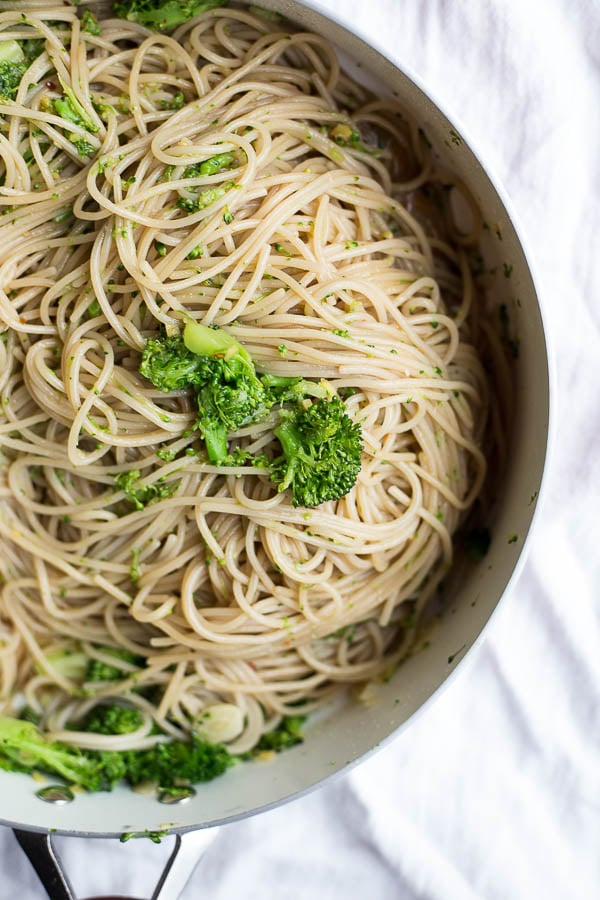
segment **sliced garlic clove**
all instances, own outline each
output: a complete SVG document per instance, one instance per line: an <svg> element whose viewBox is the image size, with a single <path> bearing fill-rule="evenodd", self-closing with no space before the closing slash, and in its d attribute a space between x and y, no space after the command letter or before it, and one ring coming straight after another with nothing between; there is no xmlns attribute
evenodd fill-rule
<svg viewBox="0 0 600 900"><path fill-rule="evenodd" d="M244 725L244 717L242 711L234 704L215 704L204 708L196 722L196 733L202 738L211 743L224 743L234 740L242 732Z"/></svg>

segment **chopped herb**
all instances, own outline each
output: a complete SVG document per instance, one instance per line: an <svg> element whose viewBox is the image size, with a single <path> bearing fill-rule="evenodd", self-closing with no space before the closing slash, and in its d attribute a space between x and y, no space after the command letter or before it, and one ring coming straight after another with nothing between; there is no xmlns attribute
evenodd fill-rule
<svg viewBox="0 0 600 900"><path fill-rule="evenodd" d="M81 19L81 30L92 35L97 36L101 33L101 27L97 18L91 10L85 9L82 14Z"/></svg>
<svg viewBox="0 0 600 900"><path fill-rule="evenodd" d="M353 387L343 387L338 390L339 396L344 400L350 397L355 395L359 392L357 388Z"/></svg>
<svg viewBox="0 0 600 900"><path fill-rule="evenodd" d="M170 449L161 449L156 452L157 457L163 461L168 462L172 461L176 457L176 452Z"/></svg>
<svg viewBox="0 0 600 900"><path fill-rule="evenodd" d="M178 485L157 482L147 485L140 484L141 472L137 469L119 473L115 478L115 491L123 491L136 510L142 510L147 506L171 496L175 491Z"/></svg>
<svg viewBox="0 0 600 900"><path fill-rule="evenodd" d="M98 299L94 298L88 307L87 312L88 318L94 318L100 316L102 311Z"/></svg>
<svg viewBox="0 0 600 900"><path fill-rule="evenodd" d="M88 142L82 139L77 138L75 135L71 135L70 139L78 154L83 157L88 157L93 154L96 148Z"/></svg>
<svg viewBox="0 0 600 900"><path fill-rule="evenodd" d="M166 110L177 110L181 109L184 105L185 101L184 95L182 91L177 91L169 100L165 100L161 101L161 107Z"/></svg>
<svg viewBox="0 0 600 900"><path fill-rule="evenodd" d="M227 182L215 188L210 188L200 192L195 198L184 197L180 197L176 204L179 208L187 212L193 213L202 210L211 205L226 194L230 190L235 187L234 182Z"/></svg>
<svg viewBox="0 0 600 900"><path fill-rule="evenodd" d="M168 828L161 831L150 831L150 830L139 832L123 832L120 837L120 842L123 843L127 842L132 839L147 838L156 844L160 844L163 837L169 836L169 830Z"/></svg>

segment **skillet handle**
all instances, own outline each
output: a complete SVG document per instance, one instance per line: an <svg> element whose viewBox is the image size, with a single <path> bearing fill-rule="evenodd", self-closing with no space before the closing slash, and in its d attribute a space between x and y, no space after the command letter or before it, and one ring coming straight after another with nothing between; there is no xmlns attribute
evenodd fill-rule
<svg viewBox="0 0 600 900"><path fill-rule="evenodd" d="M50 834L26 831L14 829L14 835L30 861L47 893L51 900L76 900L66 874L62 869L60 861L56 855L52 846Z"/></svg>
<svg viewBox="0 0 600 900"><path fill-rule="evenodd" d="M13 829L15 836L37 874L50 900L77 900L61 862L53 847L50 834ZM218 828L211 828L200 833L206 838L203 846L199 848L197 841L184 840L184 836L176 835L173 849L150 900L177 900L182 892L201 856L216 835ZM127 900L127 898L103 898L107 900ZM91 900L103 900L98 897Z"/></svg>

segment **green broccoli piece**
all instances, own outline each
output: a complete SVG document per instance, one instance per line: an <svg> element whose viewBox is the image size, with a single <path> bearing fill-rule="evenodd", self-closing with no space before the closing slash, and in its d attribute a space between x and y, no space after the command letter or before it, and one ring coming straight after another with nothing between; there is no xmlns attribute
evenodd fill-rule
<svg viewBox="0 0 600 900"><path fill-rule="evenodd" d="M94 133L98 131L99 127L89 116L77 99L73 91L69 88L64 88L64 96L56 98L52 101L56 114L66 121L73 123L90 132Z"/></svg>
<svg viewBox="0 0 600 900"><path fill-rule="evenodd" d="M101 649L105 654L115 658L117 665L111 665L94 658L89 659L85 679L86 682L95 682L114 681L129 677L131 673L129 669L123 668L118 665L119 661L137 666L141 666L142 660L126 649L114 647L102 647Z"/></svg>
<svg viewBox="0 0 600 900"><path fill-rule="evenodd" d="M235 158L232 153L226 152L209 158L201 163L197 163L189 166L184 170L184 178L191 178L201 176L213 175L225 170L231 169L235 162Z"/></svg>
<svg viewBox="0 0 600 900"><path fill-rule="evenodd" d="M185 99L184 95L182 91L178 91L168 100L162 101L161 106L163 109L178 110L182 108L185 103Z"/></svg>
<svg viewBox="0 0 600 900"><path fill-rule="evenodd" d="M0 100L14 100L16 96L22 77L28 66L23 50L19 42L12 40L9 40L0 42Z"/></svg>
<svg viewBox="0 0 600 900"><path fill-rule="evenodd" d="M163 392L184 389L204 382L207 378L206 365L206 359L188 349L184 343L183 338L176 336L148 340L143 351L139 372Z"/></svg>
<svg viewBox="0 0 600 900"><path fill-rule="evenodd" d="M86 312L86 316L89 318L94 318L101 315L102 311L99 301L95 297L91 302Z"/></svg>
<svg viewBox="0 0 600 900"><path fill-rule="evenodd" d="M171 30L192 18L208 10L226 5L229 0L115 0L113 7L116 14L121 17L140 24L151 29L163 31Z"/></svg>
<svg viewBox="0 0 600 900"><path fill-rule="evenodd" d="M150 339L144 349L139 371L157 387L164 391L191 387L195 388L199 414L196 425L204 438L209 458L219 465L228 461L227 440L228 434L249 423L265 417L273 401L257 374L251 357L238 341L226 331L191 322L185 326L183 337ZM119 476L118 486L125 491L132 500L144 501L135 485L140 473L123 473L127 478Z"/></svg>
<svg viewBox="0 0 600 900"><path fill-rule="evenodd" d="M172 495L176 489L177 485L158 482L148 485L140 485L141 472L137 468L115 475L115 491L124 491L128 499L134 506L136 510L142 510L147 506L166 498Z"/></svg>
<svg viewBox="0 0 600 900"><path fill-rule="evenodd" d="M360 425L351 421L341 400L335 397L330 400L320 399L307 408L300 405L291 410L280 410L281 423L274 431L282 446L283 455L274 460L271 467L271 480L279 486L279 492L291 487L293 506L317 506L327 501L339 499L351 490L355 483L361 467L362 438Z"/></svg>
<svg viewBox="0 0 600 900"><path fill-rule="evenodd" d="M264 419L275 404L295 403L293 410L280 409L281 423L275 433L281 442L284 454L272 464L271 478L281 491L291 486L294 505L314 506L342 496L352 488L359 472L362 446L360 426L352 422L340 400L331 397L324 385L294 377L277 376L266 373L259 376L250 355L238 341L225 330L210 328L198 323L187 322L182 338L160 338L147 341L139 371L163 391L191 387L195 390L199 413L196 425L203 437L209 459L219 465L240 465L240 456L228 454L227 440L232 433L248 424ZM136 485L139 472L135 471L118 476L117 483L141 509L144 502ZM316 402L305 409L306 398L316 398Z"/></svg>
<svg viewBox="0 0 600 900"><path fill-rule="evenodd" d="M280 752L293 746L303 742L304 738L302 733L303 727L306 721L306 716L285 716L278 726L272 730L262 735L258 743L244 758L252 758L264 751L271 751Z"/></svg>
<svg viewBox="0 0 600 900"><path fill-rule="evenodd" d="M94 708L85 720L83 727L84 731L108 735L118 735L130 733L140 728L143 722L143 716L137 708L113 704L111 705L100 705Z"/></svg>
<svg viewBox="0 0 600 900"><path fill-rule="evenodd" d="M188 742L178 740L157 744L148 750L125 751L126 779L133 786L146 781L157 783L161 787L167 788L183 781L194 783L209 781L224 773L235 762L223 745L208 743L195 736Z"/></svg>
<svg viewBox="0 0 600 900"><path fill-rule="evenodd" d="M94 153L96 148L88 142L84 140L79 139L76 135L70 135L69 138L73 144L79 156L88 157Z"/></svg>
<svg viewBox="0 0 600 900"><path fill-rule="evenodd" d="M99 21L92 11L86 8L81 15L81 30L92 35L96 36L101 33L101 27Z"/></svg>
<svg viewBox="0 0 600 900"><path fill-rule="evenodd" d="M197 425L204 439L209 458L218 465L228 462L227 438L229 434L250 423L265 417L268 411L268 397L260 381L252 368L243 364L239 359L220 362L210 382L200 389L197 396L199 414L197 421Z"/></svg>
<svg viewBox="0 0 600 900"><path fill-rule="evenodd" d="M267 415L271 405L270 398L257 374L251 357L238 341L226 331L212 329L197 323L187 323L184 332L184 343L189 350L201 357L207 357L207 378L196 393L199 413L197 425L205 441L209 458L217 464L223 464L228 460L227 441L228 434Z"/></svg>
<svg viewBox="0 0 600 900"><path fill-rule="evenodd" d="M321 399L328 399L332 394L320 383L308 381L299 376L292 377L278 376L268 373L261 373L260 378L262 383L269 395L271 401L271 405L289 403L299 403L310 397Z"/></svg>
<svg viewBox="0 0 600 900"><path fill-rule="evenodd" d="M240 457L228 453L227 441L230 434L250 423L264 419L275 404L293 403L298 407L291 411L281 411L282 423L275 433L281 440L285 457L275 461L270 478L283 490L292 485L294 505L316 506L326 500L340 498L352 488L360 469L361 438L360 427L350 420L342 403L336 398L330 399L326 386L297 377L287 377L257 373L251 356L227 330L211 328L195 322L187 322L182 337L149 339L143 351L140 372L163 391L192 387L195 391L199 413L196 425L203 437L209 459L219 465L240 464ZM118 476L117 485L142 509L144 500L136 486L139 472L135 471ZM302 405L306 398L316 398L316 402L306 410Z"/></svg>
<svg viewBox="0 0 600 900"><path fill-rule="evenodd" d="M202 191L193 198L187 197L180 197L176 202L176 206L187 212L193 213L204 209L211 205L226 194L230 190L235 186L235 182L229 181L214 188L208 188Z"/></svg>
<svg viewBox="0 0 600 900"><path fill-rule="evenodd" d="M76 784L90 791L111 790L115 783L126 775L126 765L122 754L112 752L82 751L69 745L46 740L33 723L8 717L0 717L0 768L10 771L29 773L39 770L62 776L69 784Z"/></svg>

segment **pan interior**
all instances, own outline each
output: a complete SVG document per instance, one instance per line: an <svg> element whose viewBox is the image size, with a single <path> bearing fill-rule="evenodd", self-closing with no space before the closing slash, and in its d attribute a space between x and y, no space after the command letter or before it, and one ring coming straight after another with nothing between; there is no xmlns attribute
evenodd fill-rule
<svg viewBox="0 0 600 900"><path fill-rule="evenodd" d="M43 803L34 795L40 786L28 777L0 772L1 815L4 822L28 829L52 829L66 833L76 832L99 836L135 832L198 828L242 817L268 807L307 790L369 753L407 722L441 686L476 641L516 570L536 506L530 501L539 492L546 452L549 411L548 365L542 320L534 285L523 247L501 196L465 140L457 144L448 139L452 131L463 133L407 75L355 35L315 10L290 0L264 0L263 6L280 11L307 30L315 30L337 45L347 69L365 83L365 79L382 95L392 93L421 124L443 162L467 184L479 204L485 220L498 226L501 242L493 232L488 238L487 257L500 270L507 261L514 268L510 282L498 285L509 305L517 293L521 304L516 311L521 353L515 364L517 406L508 469L494 514L492 547L484 561L467 572L449 600L448 611L432 632L429 646L406 661L391 680L374 688L368 703L352 702L310 724L305 743L269 761L236 766L223 778L198 788L197 796L184 805L167 808L153 800L122 787L109 794L80 795L71 803L61 806Z"/></svg>

